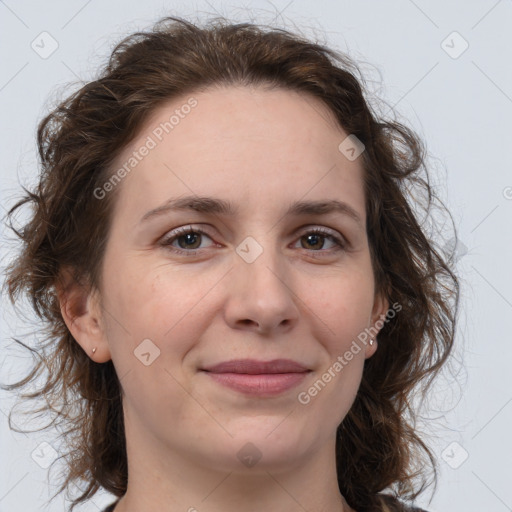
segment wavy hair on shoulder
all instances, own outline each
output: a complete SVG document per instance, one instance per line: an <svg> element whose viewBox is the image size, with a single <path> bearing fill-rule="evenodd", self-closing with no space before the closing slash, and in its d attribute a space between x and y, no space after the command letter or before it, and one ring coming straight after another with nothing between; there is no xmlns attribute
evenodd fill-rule
<svg viewBox="0 0 512 512"><path fill-rule="evenodd" d="M101 364L92 361L70 334L62 317L56 287L67 268L78 283L100 289L100 271L117 191L98 201L93 192L112 176L112 163L159 105L170 99L217 85L266 86L304 93L325 103L346 133L353 134L366 146L362 154L368 238L377 291L382 291L391 303L399 303L402 309L378 334L379 350L365 362L361 385L351 409L338 428L336 447L337 472L340 492L357 512L396 512L404 509L400 499L413 500L437 478L435 457L415 428L414 397L424 396L452 352L459 299L459 282L450 260L427 232L415 208L429 215L436 204L447 211L429 181L424 144L414 132L399 121L378 116L367 98L368 92L358 65L347 55L286 30L247 23L234 24L218 17L200 26L178 17L165 17L148 30L129 35L119 42L96 78L57 104L38 126L37 142L40 165L39 181L12 206L6 216L21 248L6 269L5 287L13 304L25 293L44 329L42 338L31 346L15 339L34 355L34 365L24 380L1 386L9 391L25 387L42 375L45 384L30 398L46 398L42 409L52 415L70 450L63 454L68 472L58 494L79 481L87 484L82 494L72 501L71 509L90 498L102 487L120 498L126 491L128 470L120 383L111 360ZM33 213L21 230L14 227L12 220L18 208L30 204ZM424 198L419 202L411 191Z"/></svg>

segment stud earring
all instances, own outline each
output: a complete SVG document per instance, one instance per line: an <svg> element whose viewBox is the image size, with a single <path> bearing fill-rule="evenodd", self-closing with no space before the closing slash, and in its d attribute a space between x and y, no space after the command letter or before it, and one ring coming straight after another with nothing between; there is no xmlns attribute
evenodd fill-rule
<svg viewBox="0 0 512 512"><path fill-rule="evenodd" d="M92 350L92 352L94 355L97 349L95 346Z"/></svg>
<svg viewBox="0 0 512 512"><path fill-rule="evenodd" d="M373 345L374 341L373 339L370 339L369 343L371 347Z"/></svg>

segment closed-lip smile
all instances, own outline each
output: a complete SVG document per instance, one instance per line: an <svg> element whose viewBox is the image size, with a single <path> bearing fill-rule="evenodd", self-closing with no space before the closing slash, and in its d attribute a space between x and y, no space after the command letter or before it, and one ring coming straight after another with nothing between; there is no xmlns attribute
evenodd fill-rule
<svg viewBox="0 0 512 512"><path fill-rule="evenodd" d="M269 361L263 361L251 359L239 359L224 362L200 369L217 382L232 389L247 395L264 396L273 396L281 394L299 384L311 370L301 363L288 359L277 359Z"/></svg>

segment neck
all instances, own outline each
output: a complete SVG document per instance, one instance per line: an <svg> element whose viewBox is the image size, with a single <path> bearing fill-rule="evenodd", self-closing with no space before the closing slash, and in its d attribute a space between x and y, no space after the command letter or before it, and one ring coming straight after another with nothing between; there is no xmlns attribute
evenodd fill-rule
<svg viewBox="0 0 512 512"><path fill-rule="evenodd" d="M256 510L271 510L277 512L296 512L303 509L312 512L355 512L348 505L339 490L336 474L335 451L335 439L313 449L298 460L264 464L264 456L254 467L248 468L239 463L231 466L221 464L212 464L203 456L191 456L190 451L176 447L163 446L146 434L142 436L135 435L134 425L127 426L128 479L127 491L115 508L115 512L182 512L224 512L231 509L240 512L252 512ZM130 439L137 439L138 443L130 443Z"/></svg>

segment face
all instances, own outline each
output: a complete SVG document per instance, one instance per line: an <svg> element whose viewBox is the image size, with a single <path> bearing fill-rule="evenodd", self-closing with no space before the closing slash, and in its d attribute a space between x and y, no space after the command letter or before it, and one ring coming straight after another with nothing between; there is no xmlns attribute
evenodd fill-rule
<svg viewBox="0 0 512 512"><path fill-rule="evenodd" d="M360 383L365 358L371 357L377 346L358 342L359 352L353 342L387 310L387 302L376 294L366 233L362 158L348 159L338 147L348 135L335 122L328 109L315 98L285 90L225 86L170 101L155 111L136 139L121 153L112 171L121 168L137 150L140 159L120 182L102 272L101 308L97 307L98 330L79 340L90 355L93 345L98 347L94 358L98 363L112 359L121 382L127 432L155 454L171 453L228 471L241 466L236 454L242 449L261 453L260 468L294 463L323 446L333 447L336 429L352 405ZM283 358L300 364L307 372L280 368L278 376L204 372L213 365L237 359L248 359L266 362ZM215 201L196 201L196 208L155 209L186 196L211 198ZM310 203L342 203L340 209L312 208ZM215 200L234 211L221 210ZM177 111L171 128L168 120Z"/></svg>

